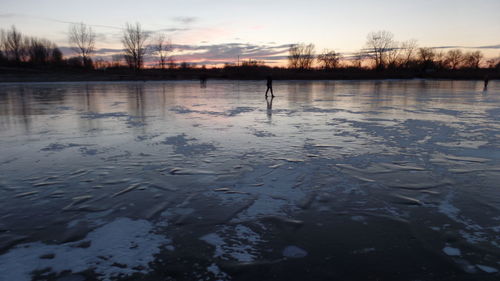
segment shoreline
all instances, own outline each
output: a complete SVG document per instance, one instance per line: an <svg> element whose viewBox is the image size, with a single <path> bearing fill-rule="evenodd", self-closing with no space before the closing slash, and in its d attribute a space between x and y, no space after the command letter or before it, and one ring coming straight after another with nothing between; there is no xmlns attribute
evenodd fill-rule
<svg viewBox="0 0 500 281"><path fill-rule="evenodd" d="M106 81L110 82L123 81L167 81L190 80L199 80L203 78L210 80L266 80L269 75L274 81L285 80L380 80L395 79L399 80L416 79L443 80L484 80L485 76L492 80L500 80L500 71L493 69L461 70L451 71L405 71L389 70L381 72L372 70L342 69L329 71L317 70L300 71L288 69L271 69L267 68L245 69L177 69L169 70L146 69L137 74L126 69L99 70L87 71L79 69L56 70L50 69L44 69L0 68L0 83L45 82L101 82Z"/></svg>

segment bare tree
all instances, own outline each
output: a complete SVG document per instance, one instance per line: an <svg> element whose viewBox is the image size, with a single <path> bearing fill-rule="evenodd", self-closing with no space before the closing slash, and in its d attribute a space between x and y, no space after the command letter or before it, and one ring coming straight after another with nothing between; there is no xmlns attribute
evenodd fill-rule
<svg viewBox="0 0 500 281"><path fill-rule="evenodd" d="M48 62L50 55L52 52L52 48L51 43L46 40L42 39L34 38L30 38L29 44L27 48L27 49L29 56L29 62L35 65L44 65Z"/></svg>
<svg viewBox="0 0 500 281"><path fill-rule="evenodd" d="M487 67L491 69L493 69L499 67L500 67L500 56L498 57L489 59L486 63L487 63Z"/></svg>
<svg viewBox="0 0 500 281"><path fill-rule="evenodd" d="M158 63L161 69L165 69L167 64L168 56L168 54L172 51L172 47L171 40L167 38L165 34L164 33L161 33L157 34L151 47L152 47L153 52L158 58Z"/></svg>
<svg viewBox="0 0 500 281"><path fill-rule="evenodd" d="M77 24L71 24L69 30L69 41L72 46L73 50L79 54L85 67L92 67L92 61L90 56L94 52L95 48L95 38L96 36L91 27L82 23Z"/></svg>
<svg viewBox="0 0 500 281"><path fill-rule="evenodd" d="M415 60L415 56L417 52L418 45L416 40L412 39L401 43L400 47L401 49L401 66L407 68L409 68L411 63Z"/></svg>
<svg viewBox="0 0 500 281"><path fill-rule="evenodd" d="M302 47L302 55L300 61L299 68L304 69L309 69L311 68L315 58L315 45L313 44L309 44Z"/></svg>
<svg viewBox="0 0 500 281"><path fill-rule="evenodd" d="M5 61L6 63L7 59L5 51L5 31L2 29L0 29L0 62L4 63Z"/></svg>
<svg viewBox="0 0 500 281"><path fill-rule="evenodd" d="M58 66L62 65L64 61L63 57L63 53L62 52L58 47L54 45L54 49L53 47L51 58L52 56L52 63L57 66Z"/></svg>
<svg viewBox="0 0 500 281"><path fill-rule="evenodd" d="M130 68L131 68L137 71L143 68L144 61L144 57L146 50L145 43L149 36L147 32L143 30L140 24L138 23L133 24L127 23L123 33L122 42L125 52L125 58Z"/></svg>
<svg viewBox="0 0 500 281"><path fill-rule="evenodd" d="M473 52L468 52L464 54L464 66L470 68L478 69L482 60L484 57L483 53L480 51L471 51Z"/></svg>
<svg viewBox="0 0 500 281"><path fill-rule="evenodd" d="M434 54L433 63L436 68L441 70L447 68L448 62L446 58L446 53L442 50L438 51L434 51Z"/></svg>
<svg viewBox="0 0 500 281"><path fill-rule="evenodd" d="M367 45L367 50L372 56L375 63L375 69L384 69L386 66L386 62L387 52L396 48L395 43L393 39L394 35L390 32L386 31L378 31L376 32L372 32L368 34L367 38L366 47Z"/></svg>
<svg viewBox="0 0 500 281"><path fill-rule="evenodd" d="M393 42L393 46L386 51L385 56L385 66L392 69L396 68L401 65L402 55L402 48L400 47L400 43L396 42Z"/></svg>
<svg viewBox="0 0 500 281"><path fill-rule="evenodd" d="M28 37L30 38L26 38L26 44L25 46L28 57L29 64L30 63L37 66L42 66L46 65L50 63L57 64L62 62L62 54L61 52L54 43L46 39L37 38L33 37Z"/></svg>
<svg viewBox="0 0 500 281"><path fill-rule="evenodd" d="M307 44L302 43L298 44L290 45L288 59L290 68L309 69L311 68L314 61L315 55L315 48L314 44Z"/></svg>
<svg viewBox="0 0 500 281"><path fill-rule="evenodd" d="M25 55L25 50L23 42L23 37L21 33L13 25L10 30L6 31L4 37L4 49L7 57L12 58L17 64L20 63Z"/></svg>
<svg viewBox="0 0 500 281"><path fill-rule="evenodd" d="M434 66L434 62L436 55L435 49L427 47L423 47L418 49L418 55L419 61L423 68L426 69Z"/></svg>
<svg viewBox="0 0 500 281"><path fill-rule="evenodd" d="M290 68L294 69L299 68L299 64L301 53L300 45L298 44L294 44L290 46L289 51L288 62L289 60L289 68Z"/></svg>
<svg viewBox="0 0 500 281"><path fill-rule="evenodd" d="M461 50L457 49L453 49L455 50L449 50L446 54L446 60L448 67L452 69L453 70L457 69L463 62L464 60L464 56Z"/></svg>
<svg viewBox="0 0 500 281"><path fill-rule="evenodd" d="M333 50L329 50L325 49L322 54L318 55L317 59L320 64L325 69L334 69L338 67L340 63L341 58L342 58L341 54L336 52Z"/></svg>

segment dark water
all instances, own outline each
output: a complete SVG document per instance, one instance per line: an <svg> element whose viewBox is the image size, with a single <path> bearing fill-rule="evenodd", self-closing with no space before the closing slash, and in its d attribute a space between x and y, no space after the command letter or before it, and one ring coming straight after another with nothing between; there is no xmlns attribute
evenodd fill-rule
<svg viewBox="0 0 500 281"><path fill-rule="evenodd" d="M285 81L275 83L276 99L264 100L264 82L210 81L205 89L196 81L173 82L0 84L0 280L90 280L94 279L157 280L498 280L500 274L500 84L491 81L488 91L483 92L481 82L408 80L404 81L317 81L311 82Z"/></svg>

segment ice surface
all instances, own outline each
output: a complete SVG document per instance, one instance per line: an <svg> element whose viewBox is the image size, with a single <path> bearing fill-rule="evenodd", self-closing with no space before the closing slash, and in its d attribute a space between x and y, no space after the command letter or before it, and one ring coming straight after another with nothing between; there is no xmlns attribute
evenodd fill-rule
<svg viewBox="0 0 500 281"><path fill-rule="evenodd" d="M452 261L468 272L484 272L480 265L496 268L491 256L500 250L498 239L498 179L500 175L500 122L500 90L494 81L488 93L478 92L476 81L391 80L387 81L281 81L275 85L279 95L271 104L264 99L261 81L211 81L202 89L197 81L148 82L5 84L0 89L0 226L2 263L11 266L16 260L24 264L10 273L25 278L34 269L50 266L54 272L92 267L106 279L121 273L146 272L148 263L161 254L162 266L178 260L196 257L201 275L190 279L231 279L227 265L290 260L282 259L285 245L307 245L327 228L344 235L342 241L317 241L331 245L342 244L343 250L326 254L311 250L306 259L339 257L354 264L361 258L371 259L387 252L384 245L392 244L387 235L379 235L396 223L412 232L401 240L412 241L416 237L420 243L405 244L405 252L419 253L420 247L433 250L439 260ZM92 242L88 248L70 247L95 232L119 243L136 239L116 229L127 224L143 227L137 239L149 241L153 248L139 244L144 250L140 259L136 262L115 257L96 263L92 257L96 252L105 251ZM359 244L354 241L358 232L375 244ZM163 233L181 244L174 247L165 238L144 229ZM81 257L80 261L60 261L65 253ZM384 272L391 272L390 263L382 264L369 260ZM157 246L164 243L174 254L160 253ZM427 264L410 264L407 268L429 268ZM126 267L110 266L112 261L131 265ZM38 259L39 254L48 257L54 253L53 259ZM118 233L115 239L107 231ZM418 278L412 275L401 279Z"/></svg>

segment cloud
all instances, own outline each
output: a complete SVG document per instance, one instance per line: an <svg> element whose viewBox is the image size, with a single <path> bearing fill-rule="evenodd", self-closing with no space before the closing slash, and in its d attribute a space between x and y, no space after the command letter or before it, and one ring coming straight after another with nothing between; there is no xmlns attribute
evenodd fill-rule
<svg viewBox="0 0 500 281"><path fill-rule="evenodd" d="M439 46L433 47L431 48L438 49L453 49L462 48L466 48L468 47L460 46L455 46L451 45L453 46Z"/></svg>
<svg viewBox="0 0 500 281"><path fill-rule="evenodd" d="M498 45L494 45L482 46L476 47L479 49L500 49L500 44L496 44Z"/></svg>
<svg viewBox="0 0 500 281"><path fill-rule="evenodd" d="M175 28L165 28L155 30L158 32L172 32L187 31L191 29L189 28L177 28L173 27Z"/></svg>
<svg viewBox="0 0 500 281"><path fill-rule="evenodd" d="M93 53L93 55L105 58L108 56L110 57L113 55L123 53L123 49L119 48L99 48L101 49L96 49ZM63 55L68 56L73 56L77 55L77 54L73 48L69 46L61 46L59 48L63 54Z"/></svg>
<svg viewBox="0 0 500 281"><path fill-rule="evenodd" d="M477 46L457 46L459 45L451 46L440 46L434 47L432 48L439 49L500 49L500 44L498 44L496 45Z"/></svg>
<svg viewBox="0 0 500 281"><path fill-rule="evenodd" d="M290 44L276 45L259 45L247 43L226 43L222 44L202 45L172 44L173 50L172 55L176 62L184 62L194 63L199 65L204 64L209 65L229 63L233 63L237 61L239 56L240 62L248 59L264 61L268 63L278 62L287 58L287 54ZM123 54L123 49L119 48L102 48L95 50L94 55L95 58L101 58L105 60L111 60L113 55ZM65 56L76 56L75 51L69 46L59 47ZM157 59L149 52L145 58L145 62L153 62Z"/></svg>
<svg viewBox="0 0 500 281"><path fill-rule="evenodd" d="M177 61L181 61L196 62L206 64L218 64L238 61L238 56L240 60L245 60L250 59L267 61L275 61L282 60L287 57L283 55L288 51L290 44L278 45L259 45L247 43L225 43L223 44L201 45L190 45L174 44L173 47L177 55L174 55Z"/></svg>
<svg viewBox="0 0 500 281"><path fill-rule="evenodd" d="M173 20L177 22L179 22L183 24L191 24L197 21L199 19L196 17L174 17Z"/></svg>

